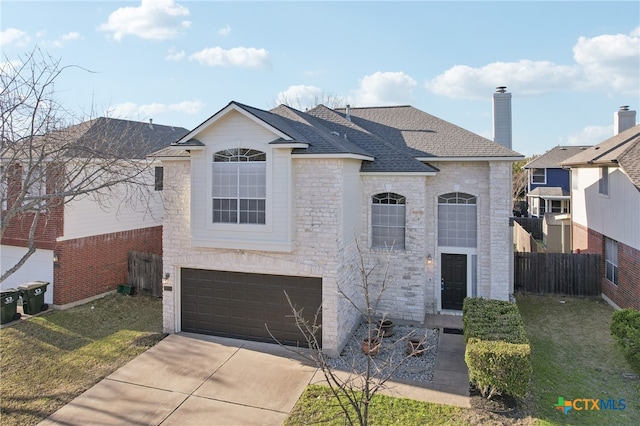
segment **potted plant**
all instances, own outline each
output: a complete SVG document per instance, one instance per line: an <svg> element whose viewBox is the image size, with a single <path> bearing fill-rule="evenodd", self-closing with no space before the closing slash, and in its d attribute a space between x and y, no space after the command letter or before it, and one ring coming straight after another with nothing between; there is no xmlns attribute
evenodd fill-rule
<svg viewBox="0 0 640 426"><path fill-rule="evenodd" d="M371 338L367 338L363 339L362 348L362 352L367 355L372 355L372 356L377 354L379 350L381 341L378 337L373 337Z"/></svg>
<svg viewBox="0 0 640 426"><path fill-rule="evenodd" d="M393 335L394 329L394 325L392 321L390 320L378 320L377 322L378 334L382 337L388 337Z"/></svg>

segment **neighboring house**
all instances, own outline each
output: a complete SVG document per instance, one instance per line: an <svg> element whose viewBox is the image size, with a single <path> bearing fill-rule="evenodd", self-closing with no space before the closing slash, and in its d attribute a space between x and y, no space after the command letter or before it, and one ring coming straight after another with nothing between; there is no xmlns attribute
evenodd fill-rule
<svg viewBox="0 0 640 426"><path fill-rule="evenodd" d="M623 308L630 307L640 310L640 125L635 125L635 111L629 111L626 106L615 114L615 136L564 161L563 166L571 168L572 238L574 251L602 254L603 263L602 293L604 298L613 304Z"/></svg>
<svg viewBox="0 0 640 426"><path fill-rule="evenodd" d="M162 209L161 198L157 192L147 200L127 198L130 192L124 183L110 188L108 192L115 195L111 198L98 197L93 194L81 195L63 204L58 196L46 200L35 233L35 251L23 266L2 283L2 288L15 287L25 282L42 281L50 283L45 294L45 301L57 308L64 308L116 289L117 285L127 283L127 252L130 250L162 254ZM70 163L80 159L82 147L107 141L126 161L144 161L147 154L167 146L189 132L182 128L102 117L67 128L43 139L56 138L76 147L67 162L55 160L56 164L46 161L46 174L34 182L28 192L42 195L54 194L55 178L69 179ZM9 221L1 242L1 273L13 267L27 250L29 230L35 213L26 211ZM3 159L7 179L2 182L2 215L24 187L22 175L28 168L14 156L13 160ZM150 167L148 179L153 190L155 174L160 178L162 169ZM85 171L99 163L98 159L89 160Z"/></svg>
<svg viewBox="0 0 640 426"><path fill-rule="evenodd" d="M168 149L153 154L161 159L165 171L163 248L164 330L171 333L183 331L273 342L264 325L281 342L303 345L284 292L309 321L321 305L321 339L325 352L336 356L361 318L345 297L362 304L359 252L363 255L365 269L375 267L368 280L379 289L387 266L389 279L377 313L395 320L423 323L427 313L460 311L465 295L508 300L512 290L511 174L512 162L523 159L515 151L410 106L333 109L320 105L304 113L284 105L265 111L232 101ZM494 95L496 139L511 145L511 95L502 89Z"/></svg>
<svg viewBox="0 0 640 426"><path fill-rule="evenodd" d="M545 213L568 213L570 209L570 173L560 166L563 161L590 147L587 146L557 146L548 151L526 164L523 168L527 170L528 182L526 196L531 216L542 218Z"/></svg>

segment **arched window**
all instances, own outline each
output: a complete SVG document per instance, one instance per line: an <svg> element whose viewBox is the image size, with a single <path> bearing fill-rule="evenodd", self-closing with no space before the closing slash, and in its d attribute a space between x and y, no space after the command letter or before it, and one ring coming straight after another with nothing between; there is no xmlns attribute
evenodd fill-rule
<svg viewBox="0 0 640 426"><path fill-rule="evenodd" d="M244 148L235 148L217 152L213 155L212 174L213 223L262 224L266 224L266 154L260 151Z"/></svg>
<svg viewBox="0 0 640 426"><path fill-rule="evenodd" d="M453 192L442 195L438 197L438 245L452 247L477 247L477 218L476 197L472 195L458 192Z"/></svg>
<svg viewBox="0 0 640 426"><path fill-rule="evenodd" d="M406 210L405 206L406 202L405 197L401 195L393 193L380 193L372 197L371 223L372 233L372 247L401 249L405 249L405 220Z"/></svg>

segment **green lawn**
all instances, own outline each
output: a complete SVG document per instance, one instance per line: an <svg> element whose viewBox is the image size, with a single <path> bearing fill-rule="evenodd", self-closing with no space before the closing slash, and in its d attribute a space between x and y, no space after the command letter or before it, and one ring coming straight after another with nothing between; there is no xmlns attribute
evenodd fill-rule
<svg viewBox="0 0 640 426"><path fill-rule="evenodd" d="M543 424L608 425L640 425L640 380L634 380L623 377L623 373L632 370L615 344L609 332L609 325L613 309L600 298L574 298L570 297L518 295L517 301L532 348L533 373L530 395L535 417ZM571 410L565 415L554 407L560 397L569 400L584 399L625 400L626 409L622 410ZM578 403L578 408L582 407L584 403Z"/></svg>
<svg viewBox="0 0 640 426"><path fill-rule="evenodd" d="M145 296L128 296L114 294L87 304L62 311L53 311L0 329L0 417L3 426L16 425L24 426L36 424L102 379L162 339L162 299Z"/></svg>

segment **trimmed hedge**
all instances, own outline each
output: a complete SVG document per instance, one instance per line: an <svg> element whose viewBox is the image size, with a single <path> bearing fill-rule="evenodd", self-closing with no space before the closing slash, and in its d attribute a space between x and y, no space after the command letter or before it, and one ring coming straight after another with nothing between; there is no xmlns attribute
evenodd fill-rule
<svg viewBox="0 0 640 426"><path fill-rule="evenodd" d="M480 340L472 337L467 343L465 354L465 360L469 368L470 381L476 384L483 396L491 398L494 394L504 392L513 396L524 397L532 373L531 358L531 352L529 344L517 344L499 341Z"/></svg>
<svg viewBox="0 0 640 426"><path fill-rule="evenodd" d="M531 351L521 316L516 304L511 302L479 298L465 298L463 305L463 317L464 335L466 343L465 360L469 370L470 381L477 385L483 396L488 398L504 392L513 396L522 397L526 394L527 387L532 373L531 356Z"/></svg>
<svg viewBox="0 0 640 426"><path fill-rule="evenodd" d="M625 357L633 369L640 374L640 311L632 309L623 309L613 313L610 327L611 333L622 350Z"/></svg>
<svg viewBox="0 0 640 426"><path fill-rule="evenodd" d="M463 305L463 321L465 341L467 341L471 338L476 338L484 340L501 341L518 344L526 344L528 341L521 316L516 304L511 302L498 300L478 298L465 298Z"/></svg>

